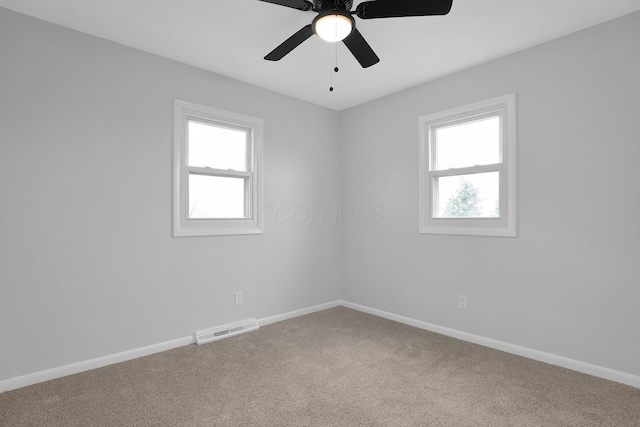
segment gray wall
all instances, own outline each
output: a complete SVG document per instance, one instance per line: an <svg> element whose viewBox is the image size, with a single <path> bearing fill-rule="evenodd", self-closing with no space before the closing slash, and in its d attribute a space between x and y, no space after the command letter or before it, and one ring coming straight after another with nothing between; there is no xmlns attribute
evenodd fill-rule
<svg viewBox="0 0 640 427"><path fill-rule="evenodd" d="M262 318L338 299L340 278L340 229L333 220L309 219L306 208L320 207L317 212L337 212L340 201L339 113L217 75L0 9L0 380L187 336L195 330L253 317ZM284 207L277 219L266 222L264 235L187 238L171 238L173 98L196 102L265 119L264 141L265 203L275 209ZM245 305L234 307L233 291L244 290ZM287 207L300 207L295 218L289 218Z"/></svg>
<svg viewBox="0 0 640 427"><path fill-rule="evenodd" d="M640 83L640 14L635 14L340 113L0 9L0 380L186 336L199 329L251 317L261 318L341 298L401 315L635 374L640 375L639 301L640 175L636 162L640 156ZM511 92L519 93L519 238L418 235L418 116ZM191 238L171 238L171 177L172 105L174 97L265 118L265 201L281 215L267 222L264 235ZM456 294L469 296L468 311L456 310ZM233 307L233 291L245 290L245 305Z"/></svg>
<svg viewBox="0 0 640 427"><path fill-rule="evenodd" d="M640 309L640 189L640 126L640 12L572 35L348 110L342 114L343 168L343 205L384 206L386 215L380 224L344 224L343 299L432 323L630 373L640 376ZM418 116L512 92L519 94L519 238L418 235ZM468 310L457 310L457 294L468 295Z"/></svg>

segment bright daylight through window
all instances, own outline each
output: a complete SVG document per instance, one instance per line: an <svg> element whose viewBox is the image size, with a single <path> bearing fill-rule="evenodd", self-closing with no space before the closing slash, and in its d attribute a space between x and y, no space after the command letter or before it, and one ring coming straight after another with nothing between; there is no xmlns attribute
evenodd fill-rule
<svg viewBox="0 0 640 427"><path fill-rule="evenodd" d="M420 232L427 234L458 234L514 237L516 233L516 153L515 96L513 94L441 112L420 117Z"/></svg>
<svg viewBox="0 0 640 427"><path fill-rule="evenodd" d="M228 235L235 234L261 234L261 222L259 217L261 198L261 154L262 120L255 118L209 107L175 100L174 137L174 236Z"/></svg>

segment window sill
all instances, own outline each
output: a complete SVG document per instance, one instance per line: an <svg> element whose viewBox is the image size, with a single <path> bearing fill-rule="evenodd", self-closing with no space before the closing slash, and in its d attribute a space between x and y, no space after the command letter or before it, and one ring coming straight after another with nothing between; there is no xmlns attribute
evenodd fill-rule
<svg viewBox="0 0 640 427"><path fill-rule="evenodd" d="M517 237L517 232L514 225L505 227L496 227L473 225L475 226L466 226L461 223L454 225L428 225L422 226L419 230L419 234L431 234L454 235L480 236L495 237Z"/></svg>
<svg viewBox="0 0 640 427"><path fill-rule="evenodd" d="M254 226L249 226L245 227L220 227L210 228L190 227L192 228L184 227L174 230L173 237L186 237L209 236L241 235L252 235L263 234L263 230L258 227Z"/></svg>

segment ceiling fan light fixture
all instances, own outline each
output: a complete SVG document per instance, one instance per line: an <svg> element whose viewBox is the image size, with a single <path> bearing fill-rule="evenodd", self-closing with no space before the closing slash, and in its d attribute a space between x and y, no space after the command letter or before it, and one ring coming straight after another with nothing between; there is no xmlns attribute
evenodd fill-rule
<svg viewBox="0 0 640 427"><path fill-rule="evenodd" d="M354 20L349 14L336 14L334 11L329 13L320 15L319 14L313 22L313 31L322 39L329 42L337 42L346 38L352 31L354 27Z"/></svg>

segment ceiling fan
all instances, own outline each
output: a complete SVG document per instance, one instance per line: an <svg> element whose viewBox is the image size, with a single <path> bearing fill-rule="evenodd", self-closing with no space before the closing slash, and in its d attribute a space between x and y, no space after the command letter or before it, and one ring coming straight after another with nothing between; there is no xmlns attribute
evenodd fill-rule
<svg viewBox="0 0 640 427"><path fill-rule="evenodd" d="M288 7L304 11L312 11L318 14L309 25L305 26L264 57L265 60L278 61L314 34L327 41L332 42L342 41L351 52L364 69L380 62L378 57L356 27L352 14L361 19L368 19L417 16L446 15L450 11L453 0L379 0L365 1L358 4L355 11L351 11L354 0L259 0L266 2Z"/></svg>

